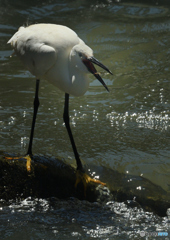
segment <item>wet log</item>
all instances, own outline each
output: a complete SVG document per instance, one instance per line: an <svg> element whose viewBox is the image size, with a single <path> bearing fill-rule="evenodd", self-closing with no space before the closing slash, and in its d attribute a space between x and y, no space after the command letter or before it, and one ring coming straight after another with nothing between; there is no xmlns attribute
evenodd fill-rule
<svg viewBox="0 0 170 240"><path fill-rule="evenodd" d="M0 151L0 199L3 199L7 201L13 199L24 199L30 196L36 198L45 198L56 197L61 199L65 199L71 197L75 197L81 200L85 199L91 202L97 201L101 203L105 203L108 201L114 201L125 202L131 207L142 207L147 211L152 211L161 216L166 216L167 209L170 208L170 195L160 187L154 184L150 181L144 178L127 174L123 174L108 168L100 166L100 167L90 165L91 172L95 171L100 176L100 180L106 183L108 187L104 187L93 183L88 184L85 197L83 184L81 182L75 189L76 173L76 168L67 164L62 158L53 158L41 156L33 156L31 164L31 170L29 173L26 168L26 160L23 158L12 160L5 159L9 154Z"/></svg>

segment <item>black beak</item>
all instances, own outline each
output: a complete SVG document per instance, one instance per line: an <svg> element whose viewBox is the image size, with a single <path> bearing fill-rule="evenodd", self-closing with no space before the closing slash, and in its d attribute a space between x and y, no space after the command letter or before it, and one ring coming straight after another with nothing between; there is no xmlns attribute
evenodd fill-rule
<svg viewBox="0 0 170 240"><path fill-rule="evenodd" d="M82 60L83 62L86 66L89 71L90 72L98 79L108 92L109 92L109 90L105 83L99 74L92 63L93 63L99 66L108 72L113 75L111 71L105 66L95 58L93 57L89 57L87 58Z"/></svg>
<svg viewBox="0 0 170 240"><path fill-rule="evenodd" d="M88 60L102 68L108 72L112 75L113 75L111 71L104 65L95 58L93 57L89 57Z"/></svg>

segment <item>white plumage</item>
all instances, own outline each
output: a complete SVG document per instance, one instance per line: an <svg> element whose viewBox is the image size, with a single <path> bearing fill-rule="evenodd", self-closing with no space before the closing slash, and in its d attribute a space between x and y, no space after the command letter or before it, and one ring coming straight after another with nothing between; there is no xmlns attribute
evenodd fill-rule
<svg viewBox="0 0 170 240"><path fill-rule="evenodd" d="M52 24L37 24L26 27L20 27L19 29L8 42L11 44L15 51L15 52L24 64L27 69L38 79L45 79L55 85L61 90L69 94L76 96L80 96L84 94L87 90L89 85L89 80L87 75L89 71L81 59L85 58L93 57L93 53L92 49L85 44L77 35L74 31L69 28L65 26L58 25Z"/></svg>

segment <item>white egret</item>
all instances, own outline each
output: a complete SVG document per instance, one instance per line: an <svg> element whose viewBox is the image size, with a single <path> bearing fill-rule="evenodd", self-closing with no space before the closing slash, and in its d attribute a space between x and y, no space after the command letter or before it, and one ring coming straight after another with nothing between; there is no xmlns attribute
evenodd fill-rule
<svg viewBox="0 0 170 240"><path fill-rule="evenodd" d="M78 96L82 96L87 90L89 85L88 72L92 73L103 85L108 92L109 90L101 77L94 67L93 63L99 66L111 74L111 71L96 59L94 58L92 49L83 42L73 30L65 26L52 24L35 24L27 27L20 27L19 29L8 42L13 48L16 54L20 59L24 65L36 78L36 87L34 103L34 108L31 132L27 154L25 158L27 159L27 169L30 170L30 165L32 154L32 145L37 112L39 105L39 100L38 95L40 79L45 79L56 86L65 93L65 101L63 118L71 142L77 165L77 175L76 186L81 179L86 189L87 182L96 180L91 179L85 172L76 147L69 123L69 95ZM102 182L98 181L96 182L103 184Z"/></svg>

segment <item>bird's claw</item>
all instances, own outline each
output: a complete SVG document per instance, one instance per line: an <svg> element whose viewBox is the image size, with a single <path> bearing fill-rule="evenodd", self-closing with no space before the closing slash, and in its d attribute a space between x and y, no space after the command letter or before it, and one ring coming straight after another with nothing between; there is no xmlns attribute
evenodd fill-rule
<svg viewBox="0 0 170 240"><path fill-rule="evenodd" d="M5 157L5 159L10 160L17 160L22 158L23 160L23 158L26 159L26 166L27 172L30 172L31 170L31 156L29 155L25 155L27 156L15 157Z"/></svg>
<svg viewBox="0 0 170 240"><path fill-rule="evenodd" d="M107 184L105 183L104 183L99 180L91 178L90 176L83 172L79 170L77 170L76 173L76 177L75 188L77 188L78 183L81 182L83 183L84 189L84 195L86 198L86 191L88 183L92 182L103 185L104 186Z"/></svg>

